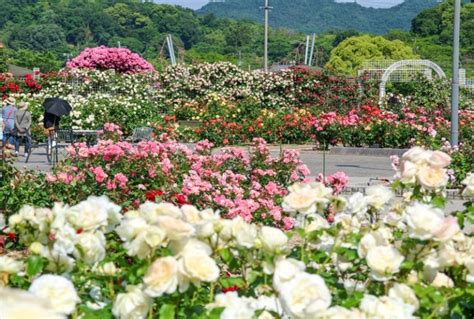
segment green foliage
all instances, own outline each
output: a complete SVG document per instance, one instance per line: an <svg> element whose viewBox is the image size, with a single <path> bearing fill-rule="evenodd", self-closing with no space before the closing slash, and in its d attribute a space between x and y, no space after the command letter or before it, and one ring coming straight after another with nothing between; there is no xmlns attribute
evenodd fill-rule
<svg viewBox="0 0 474 319"><path fill-rule="evenodd" d="M422 12L413 19L411 29L412 34L411 39L407 41L415 48L416 52L424 58L432 60L441 66L448 75L451 71L451 53L453 29L453 0L446 0L440 5ZM461 33L460 37L461 47L461 65L469 71L474 68L474 59L472 53L474 49L474 39L471 34L474 34L474 3L463 3L461 14Z"/></svg>
<svg viewBox="0 0 474 319"><path fill-rule="evenodd" d="M376 9L363 7L355 3L337 3L333 0L296 0L292 1L282 0L272 0L270 5L276 9L271 14L270 24L275 27L281 27L293 29L305 32L325 32L337 29L353 29L363 32L382 34L391 29L409 29L411 20L415 15L425 9L437 5L437 0L408 0L397 6L387 9ZM249 19L260 22L262 18L262 14L259 3L254 0L227 0L223 3L210 3L199 10L200 13L207 14L211 13L217 16Z"/></svg>
<svg viewBox="0 0 474 319"><path fill-rule="evenodd" d="M339 72L356 75L357 71L361 68L363 63L370 60L395 60L415 58L417 57L411 48L401 41L399 40L390 41L380 36L373 37L368 35L362 35L364 36L351 37L343 41L332 51L330 59L326 66L329 68Z"/></svg>
<svg viewBox="0 0 474 319"><path fill-rule="evenodd" d="M121 45L139 53L161 67L168 57L168 52L165 40L166 34L172 34L178 58L188 62L203 62L232 61L236 63L240 57L242 67L260 67L262 63L263 26L259 23L216 18L212 15L200 16L190 9L168 5L160 5L129 0L121 1L108 1L104 0L92 1L85 0L77 1L16 1L14 6L5 0L0 0L3 15L0 19L0 39L4 40L6 46L14 51L11 58L14 63L23 66L37 66L46 71L59 68L66 60L66 53L74 56L85 48L102 45L115 46ZM299 42L303 38L300 34L283 30L271 30L271 49L270 60L279 61L292 55Z"/></svg>
<svg viewBox="0 0 474 319"><path fill-rule="evenodd" d="M53 52L49 51L40 52L27 49L21 49L9 52L8 57L9 62L15 65L21 65L24 67L31 69L38 67L42 72L48 72L57 70L61 68L63 63Z"/></svg>

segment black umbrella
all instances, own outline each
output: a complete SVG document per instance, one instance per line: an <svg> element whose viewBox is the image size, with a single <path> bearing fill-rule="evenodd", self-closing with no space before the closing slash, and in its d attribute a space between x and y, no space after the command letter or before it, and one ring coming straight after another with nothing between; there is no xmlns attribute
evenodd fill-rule
<svg viewBox="0 0 474 319"><path fill-rule="evenodd" d="M43 105L45 112L60 117L64 115L68 115L71 112L72 108L69 103L65 100L60 98L48 98L44 101Z"/></svg>

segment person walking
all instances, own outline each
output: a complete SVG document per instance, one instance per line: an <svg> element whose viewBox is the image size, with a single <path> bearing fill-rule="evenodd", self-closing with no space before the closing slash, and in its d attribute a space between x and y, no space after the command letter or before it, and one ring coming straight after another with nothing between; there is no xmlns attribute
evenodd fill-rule
<svg viewBox="0 0 474 319"><path fill-rule="evenodd" d="M15 145L15 134L14 130L15 126L15 120L17 109L15 106L15 99L9 97L4 101L4 105L2 109L3 129L3 143L4 147L8 147L8 145Z"/></svg>
<svg viewBox="0 0 474 319"><path fill-rule="evenodd" d="M18 155L20 147L20 143L23 139L25 146L25 157L27 156L30 150L30 141L31 139L30 130L32 123L32 119L31 114L28 110L28 104L23 101L18 104L19 109L16 114L15 123L16 142L15 147L15 151Z"/></svg>

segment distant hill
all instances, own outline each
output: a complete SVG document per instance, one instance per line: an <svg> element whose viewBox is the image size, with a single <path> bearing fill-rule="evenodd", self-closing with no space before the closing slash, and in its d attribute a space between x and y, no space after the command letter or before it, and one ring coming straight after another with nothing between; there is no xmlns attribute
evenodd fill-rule
<svg viewBox="0 0 474 319"><path fill-rule="evenodd" d="M364 7L356 3L342 3L331 0L270 0L270 4L273 8L270 18L270 25L274 27L282 27L307 32L315 32L319 33L339 29L353 29L363 32L383 34L392 29L398 29L409 30L413 18L423 10L437 5L439 0L408 0L398 5L385 9ZM242 18L257 21L263 21L263 14L260 8L263 4L263 0L225 0L225 2L211 2L197 12L205 15L211 13L219 17Z"/></svg>

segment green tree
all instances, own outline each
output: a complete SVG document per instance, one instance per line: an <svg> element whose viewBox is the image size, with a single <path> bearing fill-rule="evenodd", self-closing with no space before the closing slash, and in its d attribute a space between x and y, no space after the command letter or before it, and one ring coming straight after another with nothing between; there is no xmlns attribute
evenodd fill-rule
<svg viewBox="0 0 474 319"><path fill-rule="evenodd" d="M391 60L412 59L417 57L413 52L412 48L407 45L403 42L399 40L390 41L380 36L374 36L364 35L362 36L349 38L340 43L337 47L333 49L331 56L326 66L331 69L340 72L348 74L356 75L358 70L360 69L365 61L376 60Z"/></svg>

